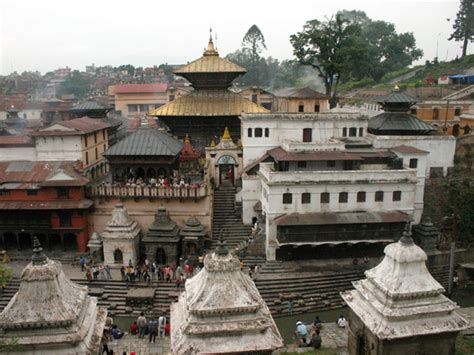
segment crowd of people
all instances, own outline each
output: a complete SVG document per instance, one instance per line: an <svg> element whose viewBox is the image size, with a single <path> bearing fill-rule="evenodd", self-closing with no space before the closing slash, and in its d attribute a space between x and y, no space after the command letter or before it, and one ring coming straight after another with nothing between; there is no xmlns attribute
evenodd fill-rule
<svg viewBox="0 0 474 355"><path fill-rule="evenodd" d="M156 337L163 338L170 333L170 325L166 318L165 314L161 314L158 318L152 316L147 319L142 311L137 320L130 325L130 334L134 335L138 335L138 338L143 338L148 335L150 343L155 343Z"/></svg>
<svg viewBox="0 0 474 355"><path fill-rule="evenodd" d="M295 332L296 346L301 347L313 347L317 349L321 347L322 343L322 339L320 333L324 324L322 322L317 315L314 321L312 324L307 325L304 321L300 320L296 321L296 328ZM344 328L347 326L347 322L346 318L342 315L340 315L336 322L337 326L340 328Z"/></svg>
<svg viewBox="0 0 474 355"><path fill-rule="evenodd" d="M125 182L116 182L112 185L108 183L103 184L106 186L117 186L138 187L145 187L182 188L188 188L186 187L196 188L200 187L200 183L193 182L191 177L187 175L180 175L178 171L174 171L172 176L168 177L162 175L158 177L149 177L151 178L137 177L133 176L126 179ZM118 181L120 178L116 177L115 181ZM201 173L201 180L203 176Z"/></svg>
<svg viewBox="0 0 474 355"><path fill-rule="evenodd" d="M106 264L97 264L87 265L86 260L83 256L81 256L79 262L82 272L85 272L86 279L90 282L94 280L113 280L112 276L110 266Z"/></svg>

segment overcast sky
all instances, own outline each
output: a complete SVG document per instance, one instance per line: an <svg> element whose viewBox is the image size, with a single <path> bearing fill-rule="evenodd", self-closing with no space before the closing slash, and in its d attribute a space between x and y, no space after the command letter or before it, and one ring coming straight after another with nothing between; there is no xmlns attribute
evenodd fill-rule
<svg viewBox="0 0 474 355"><path fill-rule="evenodd" d="M413 31L419 47L424 51L423 61L436 56L437 40L439 36L438 52L440 60L451 59L460 54L460 43L446 40L452 31L452 24L459 6L459 0L397 0L362 0L354 1L332 0L327 1L315 0L284 1L280 0L183 0L179 1L139 0L0 0L0 74L7 74L13 71L38 70L44 73L59 67L69 66L74 69L84 70L87 64L110 65L131 64L135 66L151 66L163 63L178 64L193 60L201 56L207 41L210 25L217 35L217 44L220 54L224 55L240 48L242 38L249 27L254 24L258 25L265 37L268 49L263 55L284 59L293 58L289 36L299 31L307 20L322 19L342 9L365 11L370 18L394 23L398 32ZM474 47L473 43L468 50L473 54Z"/></svg>

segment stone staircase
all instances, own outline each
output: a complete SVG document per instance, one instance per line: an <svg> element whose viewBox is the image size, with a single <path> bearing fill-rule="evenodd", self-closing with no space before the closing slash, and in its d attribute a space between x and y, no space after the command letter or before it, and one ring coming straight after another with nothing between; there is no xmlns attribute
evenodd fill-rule
<svg viewBox="0 0 474 355"><path fill-rule="evenodd" d="M229 249L231 251L236 249L243 241L247 240L251 233L251 227L242 223L240 216L236 213L235 204L235 187L229 186L222 186L214 191L212 233L211 251L216 248L221 231Z"/></svg>
<svg viewBox="0 0 474 355"><path fill-rule="evenodd" d="M458 100L463 98L474 93L474 85L469 85L469 86L450 94L442 98L441 100Z"/></svg>

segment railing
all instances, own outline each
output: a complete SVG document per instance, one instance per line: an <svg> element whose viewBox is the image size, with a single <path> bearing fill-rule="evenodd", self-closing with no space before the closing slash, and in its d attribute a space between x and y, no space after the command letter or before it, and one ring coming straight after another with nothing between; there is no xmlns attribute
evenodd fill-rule
<svg viewBox="0 0 474 355"><path fill-rule="evenodd" d="M101 186L91 187L91 197L101 197L144 198L175 199L191 199L202 198L208 195L207 186L193 187L166 187L144 186L114 186L103 185Z"/></svg>
<svg viewBox="0 0 474 355"><path fill-rule="evenodd" d="M412 169L403 169L397 170L393 169L381 170L362 170L318 171L273 171L273 163L260 163L260 168L259 173L270 183L299 182L312 182L316 183L329 182L333 183L362 182L370 183L371 182L411 182L416 181L416 170Z"/></svg>

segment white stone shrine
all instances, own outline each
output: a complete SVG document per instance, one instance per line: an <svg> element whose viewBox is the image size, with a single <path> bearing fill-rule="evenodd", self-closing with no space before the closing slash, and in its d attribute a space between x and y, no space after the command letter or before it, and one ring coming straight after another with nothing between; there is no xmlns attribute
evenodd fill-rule
<svg viewBox="0 0 474 355"><path fill-rule="evenodd" d="M21 275L19 290L13 297L0 315L0 352L7 354L22 354L49 355L72 354L98 354L100 348L107 312L105 308L97 307L97 298L88 296L88 287L78 285L67 278L63 271L60 263L49 259L43 254L37 238L34 239L34 253L31 263L26 266Z"/></svg>
<svg viewBox="0 0 474 355"><path fill-rule="evenodd" d="M104 254L104 261L106 264L120 266L128 263L130 259L135 266L137 264L139 256L140 228L136 222L130 218L126 209L122 204L117 204L112 212L112 218L102 233L102 237Z"/></svg>
<svg viewBox="0 0 474 355"><path fill-rule="evenodd" d="M186 281L185 290L180 296L177 303L171 304L171 346L173 354L194 354L209 353L229 354L257 352L270 354L274 350L283 347L283 341L268 308L250 277L242 272L238 258L228 252L222 239L215 252L206 256L204 262L204 267L196 276Z"/></svg>
<svg viewBox="0 0 474 355"><path fill-rule="evenodd" d="M399 242L389 244L385 249L385 257L379 265L365 272L366 279L354 282L354 290L344 292L340 295L351 309L348 346L350 354L453 354L457 332L468 328L468 322L456 312L458 305L443 295L444 289L430 274L425 264L427 257L426 253L414 243L408 228Z"/></svg>

